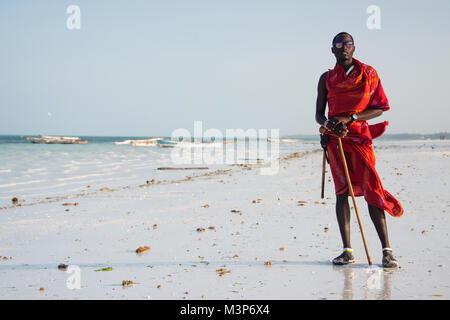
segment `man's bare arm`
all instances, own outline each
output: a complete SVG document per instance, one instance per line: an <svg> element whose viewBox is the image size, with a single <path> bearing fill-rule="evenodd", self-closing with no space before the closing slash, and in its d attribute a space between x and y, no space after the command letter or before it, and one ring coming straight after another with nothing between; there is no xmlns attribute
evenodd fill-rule
<svg viewBox="0 0 450 320"><path fill-rule="evenodd" d="M358 121L365 121L381 116L383 113L384 112L380 109L367 109L358 114ZM338 121L343 122L346 124L352 120L350 116L344 116L342 117L335 117Z"/></svg>
<svg viewBox="0 0 450 320"><path fill-rule="evenodd" d="M318 87L318 93L316 103L316 112L315 116L316 122L320 124L320 125L324 125L324 124L327 119L325 116L325 112L327 101L327 91L325 83L325 80L327 72L326 72L321 75L321 76L319 80Z"/></svg>

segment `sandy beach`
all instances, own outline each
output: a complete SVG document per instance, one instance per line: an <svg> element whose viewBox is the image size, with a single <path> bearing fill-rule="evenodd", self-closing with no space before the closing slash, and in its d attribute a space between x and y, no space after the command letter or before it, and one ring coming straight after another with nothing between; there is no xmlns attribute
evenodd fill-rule
<svg viewBox="0 0 450 320"><path fill-rule="evenodd" d="M82 196L71 196L61 200L0 209L0 299L302 299L448 299L450 295L450 279L447 274L450 263L450 203L448 182L450 177L450 141L376 141L377 169L385 188L402 202L405 213L401 218L387 217L391 245L400 264L400 269L388 270L381 267L381 247L363 199L358 197L358 204L374 266L368 267L355 215L352 210L352 241L357 261L351 266L335 267L329 262L343 249L334 211L334 187L329 170L326 178L325 199L320 199L322 154L318 144L316 151L300 153L280 159L280 173L273 175L260 175L257 166L231 166L226 170L206 172L186 172L187 178L158 184L133 185L118 189L97 189ZM61 264L79 267L80 288L68 289L67 281L74 274L57 268ZM151 249L137 255L136 248L147 245ZM133 286L122 286L123 280L133 281ZM142 184L153 177L143 175Z"/></svg>

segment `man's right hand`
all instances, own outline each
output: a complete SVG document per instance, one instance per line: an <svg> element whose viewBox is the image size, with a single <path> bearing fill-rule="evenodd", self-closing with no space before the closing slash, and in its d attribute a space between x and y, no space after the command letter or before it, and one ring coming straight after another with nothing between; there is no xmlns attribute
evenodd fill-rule
<svg viewBox="0 0 450 320"><path fill-rule="evenodd" d="M325 126L329 132L330 131L333 134L337 136L342 138L346 136L348 132L348 131L343 121L335 118L330 118L325 122Z"/></svg>

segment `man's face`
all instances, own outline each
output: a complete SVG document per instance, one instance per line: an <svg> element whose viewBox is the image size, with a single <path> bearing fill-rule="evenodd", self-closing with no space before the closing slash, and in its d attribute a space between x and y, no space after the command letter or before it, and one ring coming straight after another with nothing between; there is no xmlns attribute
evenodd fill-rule
<svg viewBox="0 0 450 320"><path fill-rule="evenodd" d="M339 36L334 43L332 49L332 51L336 58L338 62L341 61L346 61L351 60L354 52L355 48L352 37L348 35L344 34L344 35ZM338 48L336 45L342 44L341 48ZM348 42L352 42L351 46L350 44L349 46Z"/></svg>

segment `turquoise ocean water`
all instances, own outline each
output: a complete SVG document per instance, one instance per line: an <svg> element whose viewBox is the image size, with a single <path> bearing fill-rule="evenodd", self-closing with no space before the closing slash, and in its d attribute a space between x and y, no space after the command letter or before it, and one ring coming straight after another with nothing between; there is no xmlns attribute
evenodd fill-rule
<svg viewBox="0 0 450 320"><path fill-rule="evenodd" d="M206 171L178 170L158 170L159 167L208 167L210 171L229 168L231 164L225 163L225 158L218 157L220 163L194 163L194 157L187 157L191 160L184 163L174 163L172 159L173 148L147 147L133 147L129 145L116 145L113 141L122 141L132 139L144 139L145 137L80 137L89 141L87 145L56 144L32 144L19 135L0 135L0 207L11 205L11 199L15 197L28 203L38 202L50 198L69 196L92 190L97 190L104 187L115 188L131 186L136 187L150 180L169 181L183 178L189 175L202 173ZM318 141L308 141L297 143L278 143L280 156L319 148ZM251 158L251 152L237 159L238 149L234 149L236 163L248 163ZM252 146L245 145L245 141L238 141L234 148L244 147L251 151ZM276 145L268 143L265 155L270 156L270 148ZM211 153L211 148L205 148L200 154ZM194 152L194 148L184 148L183 152ZM223 155L230 149L223 149Z"/></svg>

